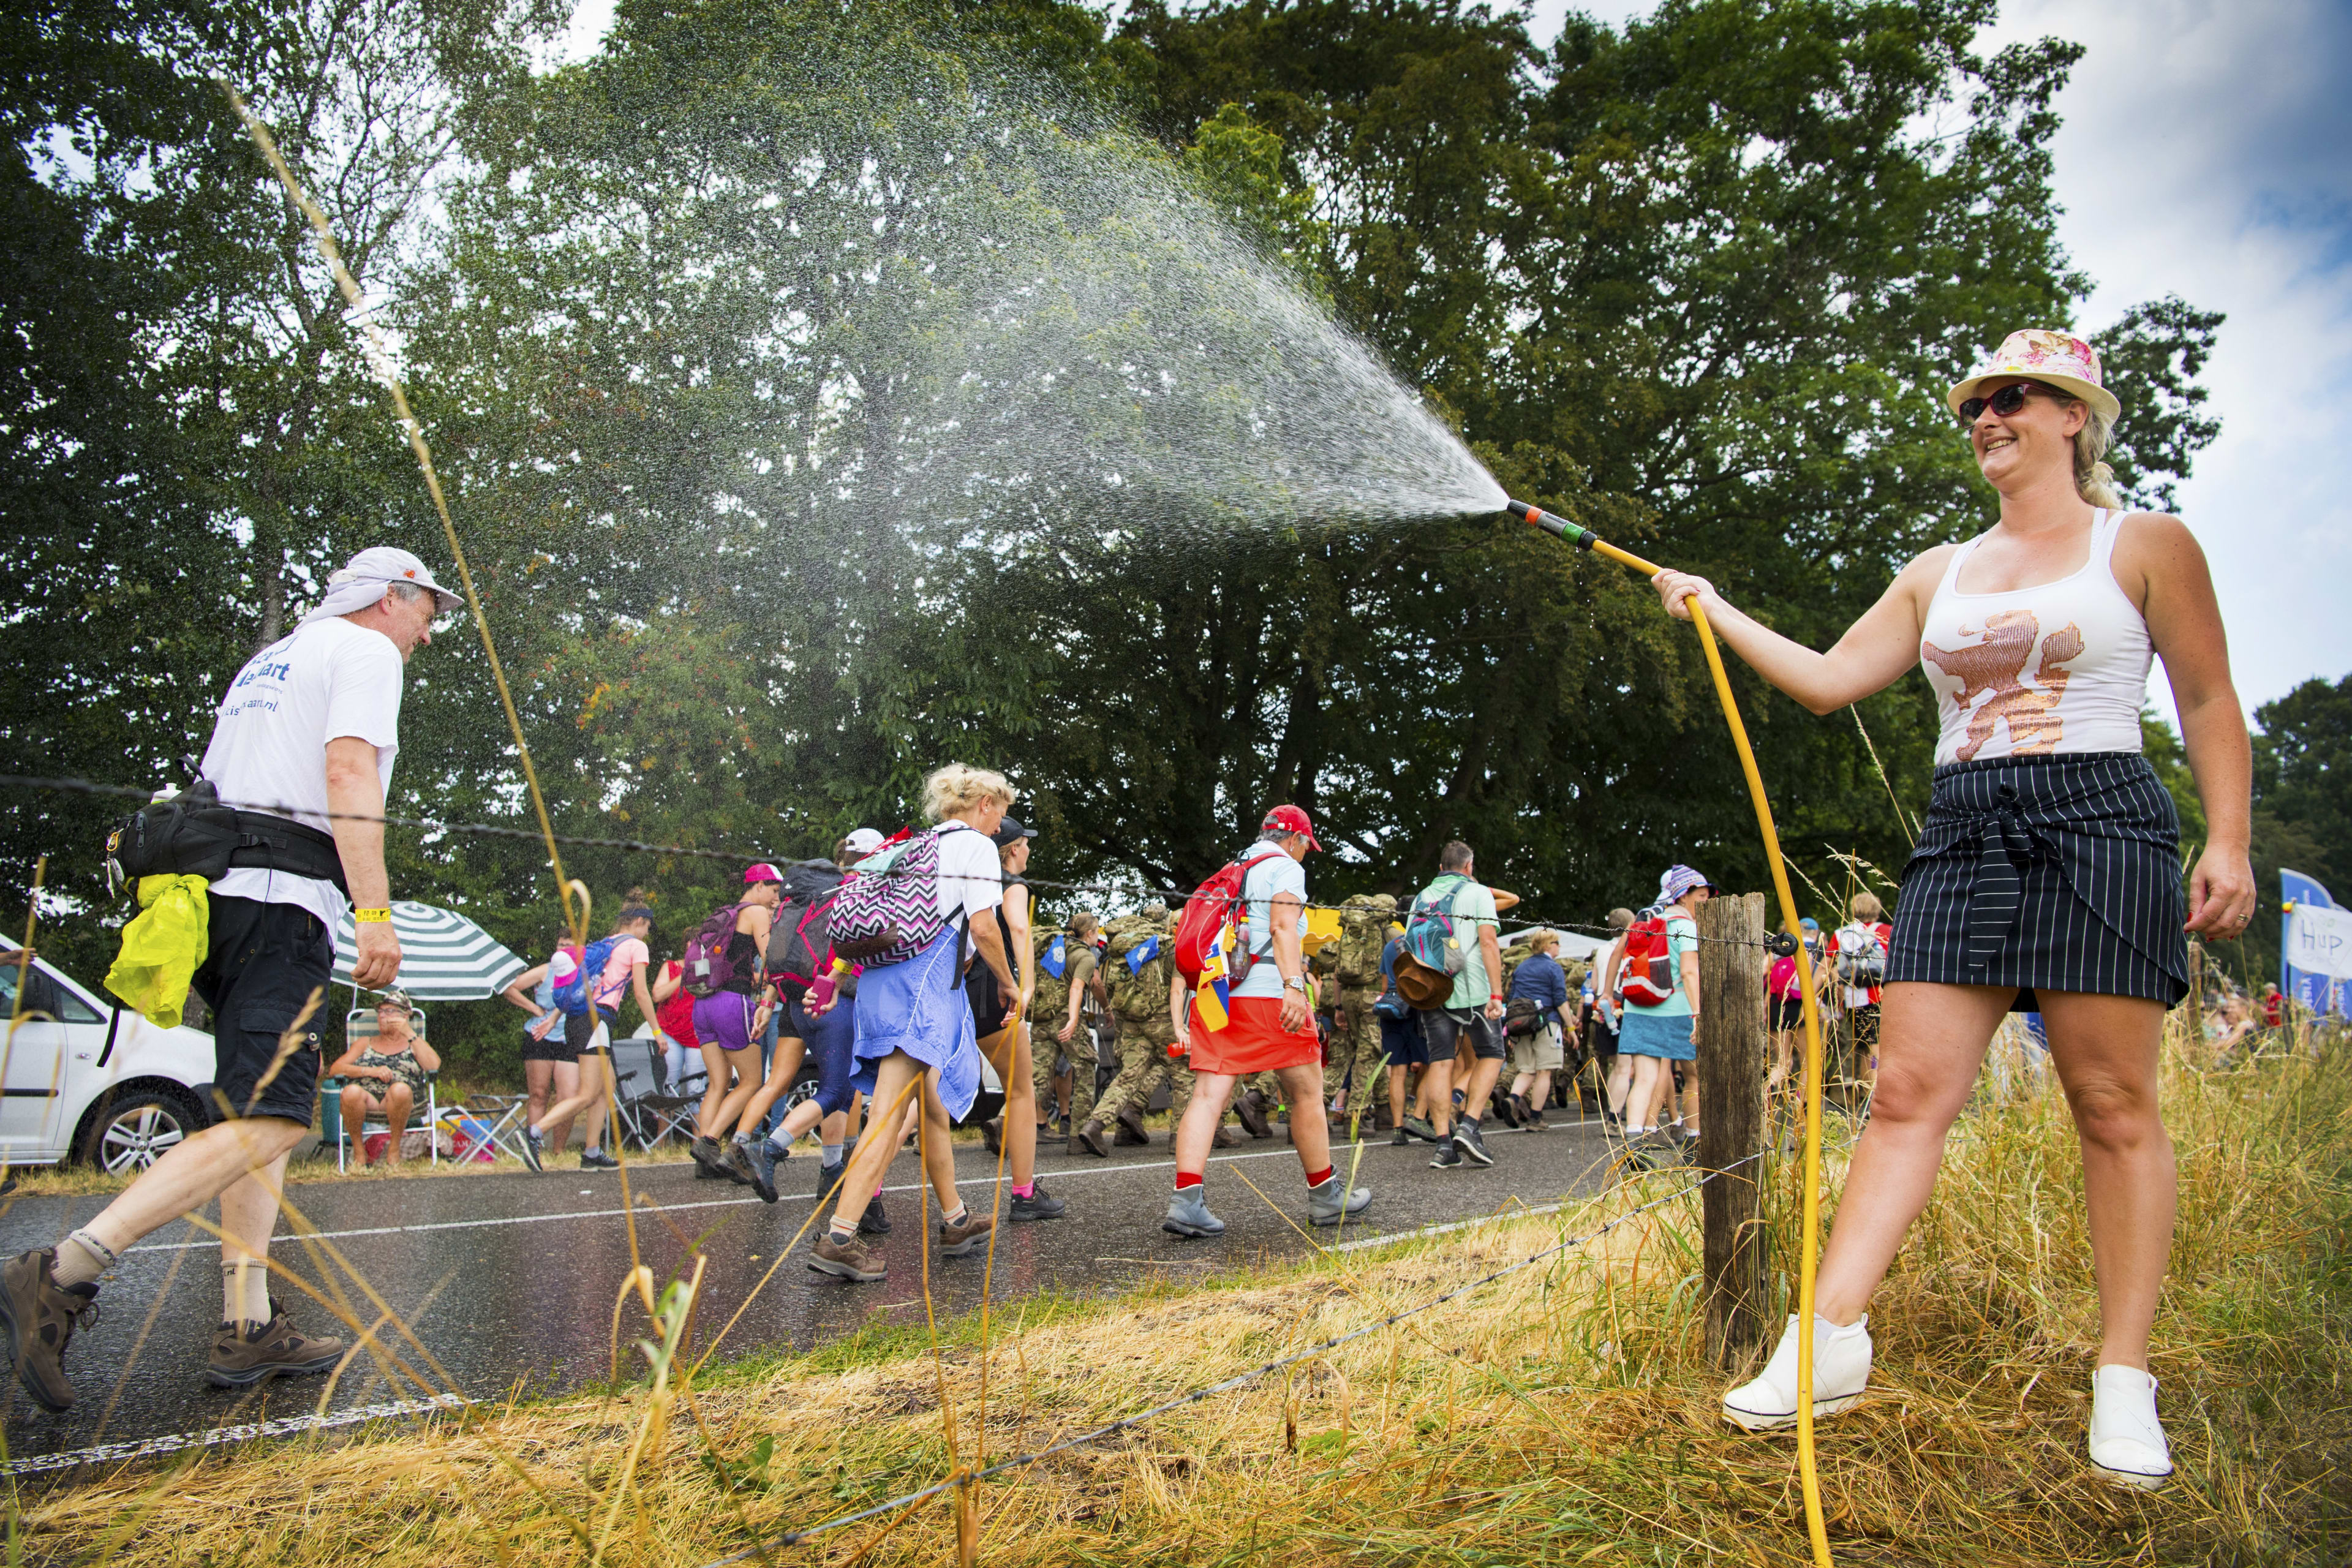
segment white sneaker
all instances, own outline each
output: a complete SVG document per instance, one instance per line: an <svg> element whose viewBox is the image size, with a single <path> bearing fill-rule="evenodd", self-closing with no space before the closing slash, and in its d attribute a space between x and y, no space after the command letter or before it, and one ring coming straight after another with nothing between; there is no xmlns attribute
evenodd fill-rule
<svg viewBox="0 0 2352 1568"><path fill-rule="evenodd" d="M2093 1409L2088 1432L2088 1453L2093 1467L2114 1484L2151 1490L2162 1488L2173 1474L2168 1441L2156 1408L2157 1380L2142 1370L2118 1364L2100 1366L2095 1375Z"/></svg>
<svg viewBox="0 0 2352 1568"><path fill-rule="evenodd" d="M1873 1351L1865 1315L1851 1326L1841 1328L1815 1316L1813 1413L1816 1419L1843 1411L1859 1401L1866 1388ZM1791 1313L1780 1340L1760 1376L1726 1394L1721 1406L1725 1419L1748 1431L1762 1431L1793 1424L1797 1417L1799 1319Z"/></svg>

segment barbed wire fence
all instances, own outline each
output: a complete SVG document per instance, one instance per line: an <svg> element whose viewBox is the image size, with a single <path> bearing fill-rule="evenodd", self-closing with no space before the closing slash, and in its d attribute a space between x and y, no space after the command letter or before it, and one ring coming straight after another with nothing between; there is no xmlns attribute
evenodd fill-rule
<svg viewBox="0 0 2352 1568"><path fill-rule="evenodd" d="M532 828L391 814L323 813L304 809L298 814L305 818L362 822L439 834L558 845L707 860L738 867L775 858L775 851L747 846L697 847L618 837L543 833ZM1080 881L1023 875L1022 881L1031 888L1112 899L1157 900L1171 909L1203 895L1197 889L1100 880ZM148 802L155 795L153 789L74 777L0 773L0 788ZM1516 933L1547 930L1617 936L1622 929L1603 923L1540 918L1517 913L1496 920L1496 929ZM294 817L298 809L281 803L223 800L218 804L234 809ZM1306 900L1304 909L1345 913L1361 913L1362 907ZM1698 936L1700 942L1771 950L1774 943ZM940 879L960 879L960 873L939 872Z"/></svg>

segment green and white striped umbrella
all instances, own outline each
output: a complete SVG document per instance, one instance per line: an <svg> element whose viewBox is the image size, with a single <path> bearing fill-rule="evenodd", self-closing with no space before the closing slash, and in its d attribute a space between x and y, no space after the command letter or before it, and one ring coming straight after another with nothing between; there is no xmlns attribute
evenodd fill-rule
<svg viewBox="0 0 2352 1568"><path fill-rule="evenodd" d="M473 921L451 911L415 901L396 901L391 906L392 924L402 949L402 963L395 984L417 1001L479 1000L496 995L530 966ZM336 929L334 982L352 986L356 950L353 919L347 910Z"/></svg>

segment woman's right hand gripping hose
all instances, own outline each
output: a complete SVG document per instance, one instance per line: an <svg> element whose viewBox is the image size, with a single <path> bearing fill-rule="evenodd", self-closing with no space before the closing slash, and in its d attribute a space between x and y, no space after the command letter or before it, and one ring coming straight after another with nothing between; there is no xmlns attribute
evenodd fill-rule
<svg viewBox="0 0 2352 1568"><path fill-rule="evenodd" d="M1696 595L1712 620L1726 605L1709 581L1702 577L1668 569L1660 571L1652 582L1669 615L1688 621L1691 617L1688 601Z"/></svg>

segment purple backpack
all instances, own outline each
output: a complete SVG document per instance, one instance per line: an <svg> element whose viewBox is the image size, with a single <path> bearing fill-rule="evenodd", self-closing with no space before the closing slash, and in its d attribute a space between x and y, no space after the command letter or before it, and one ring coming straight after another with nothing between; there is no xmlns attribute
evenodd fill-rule
<svg viewBox="0 0 2352 1568"><path fill-rule="evenodd" d="M834 951L840 957L871 969L902 963L920 953L949 923L939 910L939 828L932 828L885 847L858 863L834 898L829 931Z"/></svg>
<svg viewBox="0 0 2352 1568"><path fill-rule="evenodd" d="M690 994L704 999L729 988L740 979L728 957L729 945L736 932L736 919L744 905L739 902L715 910L687 942L682 959L682 984Z"/></svg>

